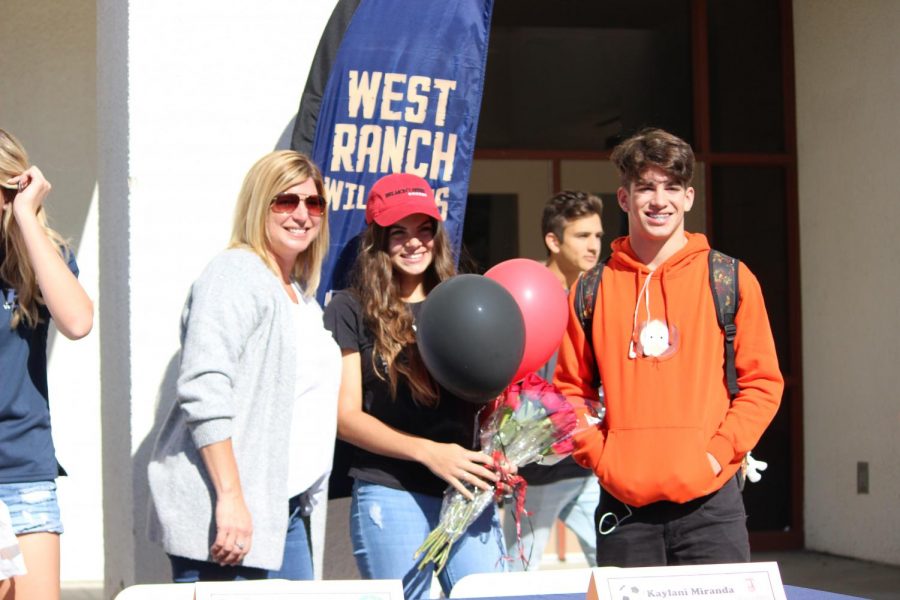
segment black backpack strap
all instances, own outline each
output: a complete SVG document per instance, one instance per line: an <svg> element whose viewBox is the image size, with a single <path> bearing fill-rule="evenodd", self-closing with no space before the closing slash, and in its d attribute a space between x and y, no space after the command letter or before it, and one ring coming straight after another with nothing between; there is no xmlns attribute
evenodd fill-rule
<svg viewBox="0 0 900 600"><path fill-rule="evenodd" d="M738 269L738 260L715 250L709 250L709 268L710 286L713 296L718 324L725 334L725 370L726 382L730 398L734 398L739 393L735 363L735 356L734 343L737 329L734 320L739 304Z"/></svg>
<svg viewBox="0 0 900 600"><path fill-rule="evenodd" d="M574 304L575 311L586 337L586 341L593 351L592 340L592 331L593 313L602 276L608 257L590 269L584 272L576 282ZM600 383L599 371L595 367L594 371L595 375L594 387L599 389Z"/></svg>
<svg viewBox="0 0 900 600"><path fill-rule="evenodd" d="M584 331L589 338L592 325L594 307L596 301L596 297L602 277L602 272L606 261L602 261L581 275L577 281L576 286L574 302L575 310Z"/></svg>

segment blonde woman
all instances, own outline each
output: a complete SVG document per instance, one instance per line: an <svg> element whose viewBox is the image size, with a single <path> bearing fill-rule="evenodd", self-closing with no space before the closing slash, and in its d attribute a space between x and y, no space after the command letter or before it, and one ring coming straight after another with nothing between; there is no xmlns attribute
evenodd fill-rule
<svg viewBox="0 0 900 600"><path fill-rule="evenodd" d="M52 438L48 400L46 346L49 322L53 320L59 332L71 339L78 339L90 333L93 322L93 304L77 280L78 269L72 253L59 234L48 227L43 204L52 187L38 167L30 165L24 147L11 135L0 128L0 187L2 191L2 214L0 220L0 379L0 499L9 509L13 529L28 572L0 583L0 598L59 598L59 536L63 531L56 495L55 477L63 473L56 459Z"/></svg>
<svg viewBox="0 0 900 600"><path fill-rule="evenodd" d="M320 498L330 469L336 426L336 406L341 364L340 352L322 324L322 312L314 298L328 241L327 209L321 172L306 156L292 151L277 151L264 156L248 171L237 201L230 248L213 259L191 289L182 318L182 347L175 403L160 432L148 470L152 505L148 533L169 555L175 581L258 579L268 577L311 579L313 575L308 524L313 505Z"/></svg>

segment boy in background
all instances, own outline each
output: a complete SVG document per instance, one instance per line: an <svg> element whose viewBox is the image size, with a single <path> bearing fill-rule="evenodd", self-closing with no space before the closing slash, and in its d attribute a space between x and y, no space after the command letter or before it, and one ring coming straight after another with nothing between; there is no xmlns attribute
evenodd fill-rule
<svg viewBox="0 0 900 600"><path fill-rule="evenodd" d="M521 538L523 554L527 561L527 570L539 569L542 555L558 518L576 535L589 566L595 566L597 537L594 525L594 513L599 502L600 488L596 477L591 471L580 466L569 457L551 466L532 464L521 468L519 472L528 482L525 510L532 515L521 520ZM596 196L578 191L563 191L550 198L545 206L542 217L542 233L548 256L545 264L558 279L562 287L568 291L582 272L595 266L599 259L603 229L601 221L602 201ZM509 553L515 557L519 555L515 522L508 513L504 521L504 535ZM555 352L550 360L536 373L551 383L557 360ZM520 570L525 567L520 560L512 560L511 569Z"/></svg>

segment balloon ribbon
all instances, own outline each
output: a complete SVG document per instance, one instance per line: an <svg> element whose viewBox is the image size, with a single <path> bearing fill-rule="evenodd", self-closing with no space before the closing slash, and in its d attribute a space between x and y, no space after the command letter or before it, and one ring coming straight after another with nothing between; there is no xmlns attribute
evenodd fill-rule
<svg viewBox="0 0 900 600"><path fill-rule="evenodd" d="M520 475L511 473L506 457L500 450L494 450L492 454L493 464L496 472L500 478L495 486L495 502L501 502L504 497L512 496L515 501L515 507L513 515L515 522L517 549L524 568L527 569L529 560L525 557L524 548L521 537L521 524L523 516L529 516L533 514L525 510L525 504L528 482Z"/></svg>

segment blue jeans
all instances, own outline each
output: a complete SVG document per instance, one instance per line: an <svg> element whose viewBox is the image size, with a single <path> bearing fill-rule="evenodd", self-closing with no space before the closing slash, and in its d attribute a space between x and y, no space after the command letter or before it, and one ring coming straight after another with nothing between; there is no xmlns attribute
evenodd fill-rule
<svg viewBox="0 0 900 600"><path fill-rule="evenodd" d="M405 600L416 600L429 597L434 566L430 565L419 572L413 555L439 520L442 498L395 489L380 485L356 480L353 487L350 515L350 529L354 555L362 577L369 579L402 579ZM499 572L504 570L504 547L496 509L492 503L454 544L448 562L438 578L445 595L449 596L452 587L464 576L475 573Z"/></svg>
<svg viewBox="0 0 900 600"><path fill-rule="evenodd" d="M528 562L527 571L540 569L541 558L557 519L561 520L576 536L589 566L596 566L597 533L595 527L594 514L600 501L600 485L595 475L589 473L584 477L570 478L550 483L528 486L526 493L526 509L532 516L522 516L521 527L521 540L524 557ZM519 557L514 515L515 503L507 503L503 527L508 552L515 559L511 562L510 570L521 570L525 567Z"/></svg>
<svg viewBox="0 0 900 600"><path fill-rule="evenodd" d="M25 483L8 483L0 484L0 500L5 503L9 511L13 532L16 536L31 533L51 533L62 534L63 530L57 498L57 489L56 482L51 480Z"/></svg>
<svg viewBox="0 0 900 600"><path fill-rule="evenodd" d="M280 570L268 572L268 579L307 580L313 580L314 576L309 529L310 523L309 516L303 514L301 494L290 499L289 506L289 521L282 564Z"/></svg>
<svg viewBox="0 0 900 600"><path fill-rule="evenodd" d="M168 555L171 564L173 583L191 583L201 581L239 581L265 579L267 571L259 568L239 566L222 566L216 563L186 558L172 555Z"/></svg>

